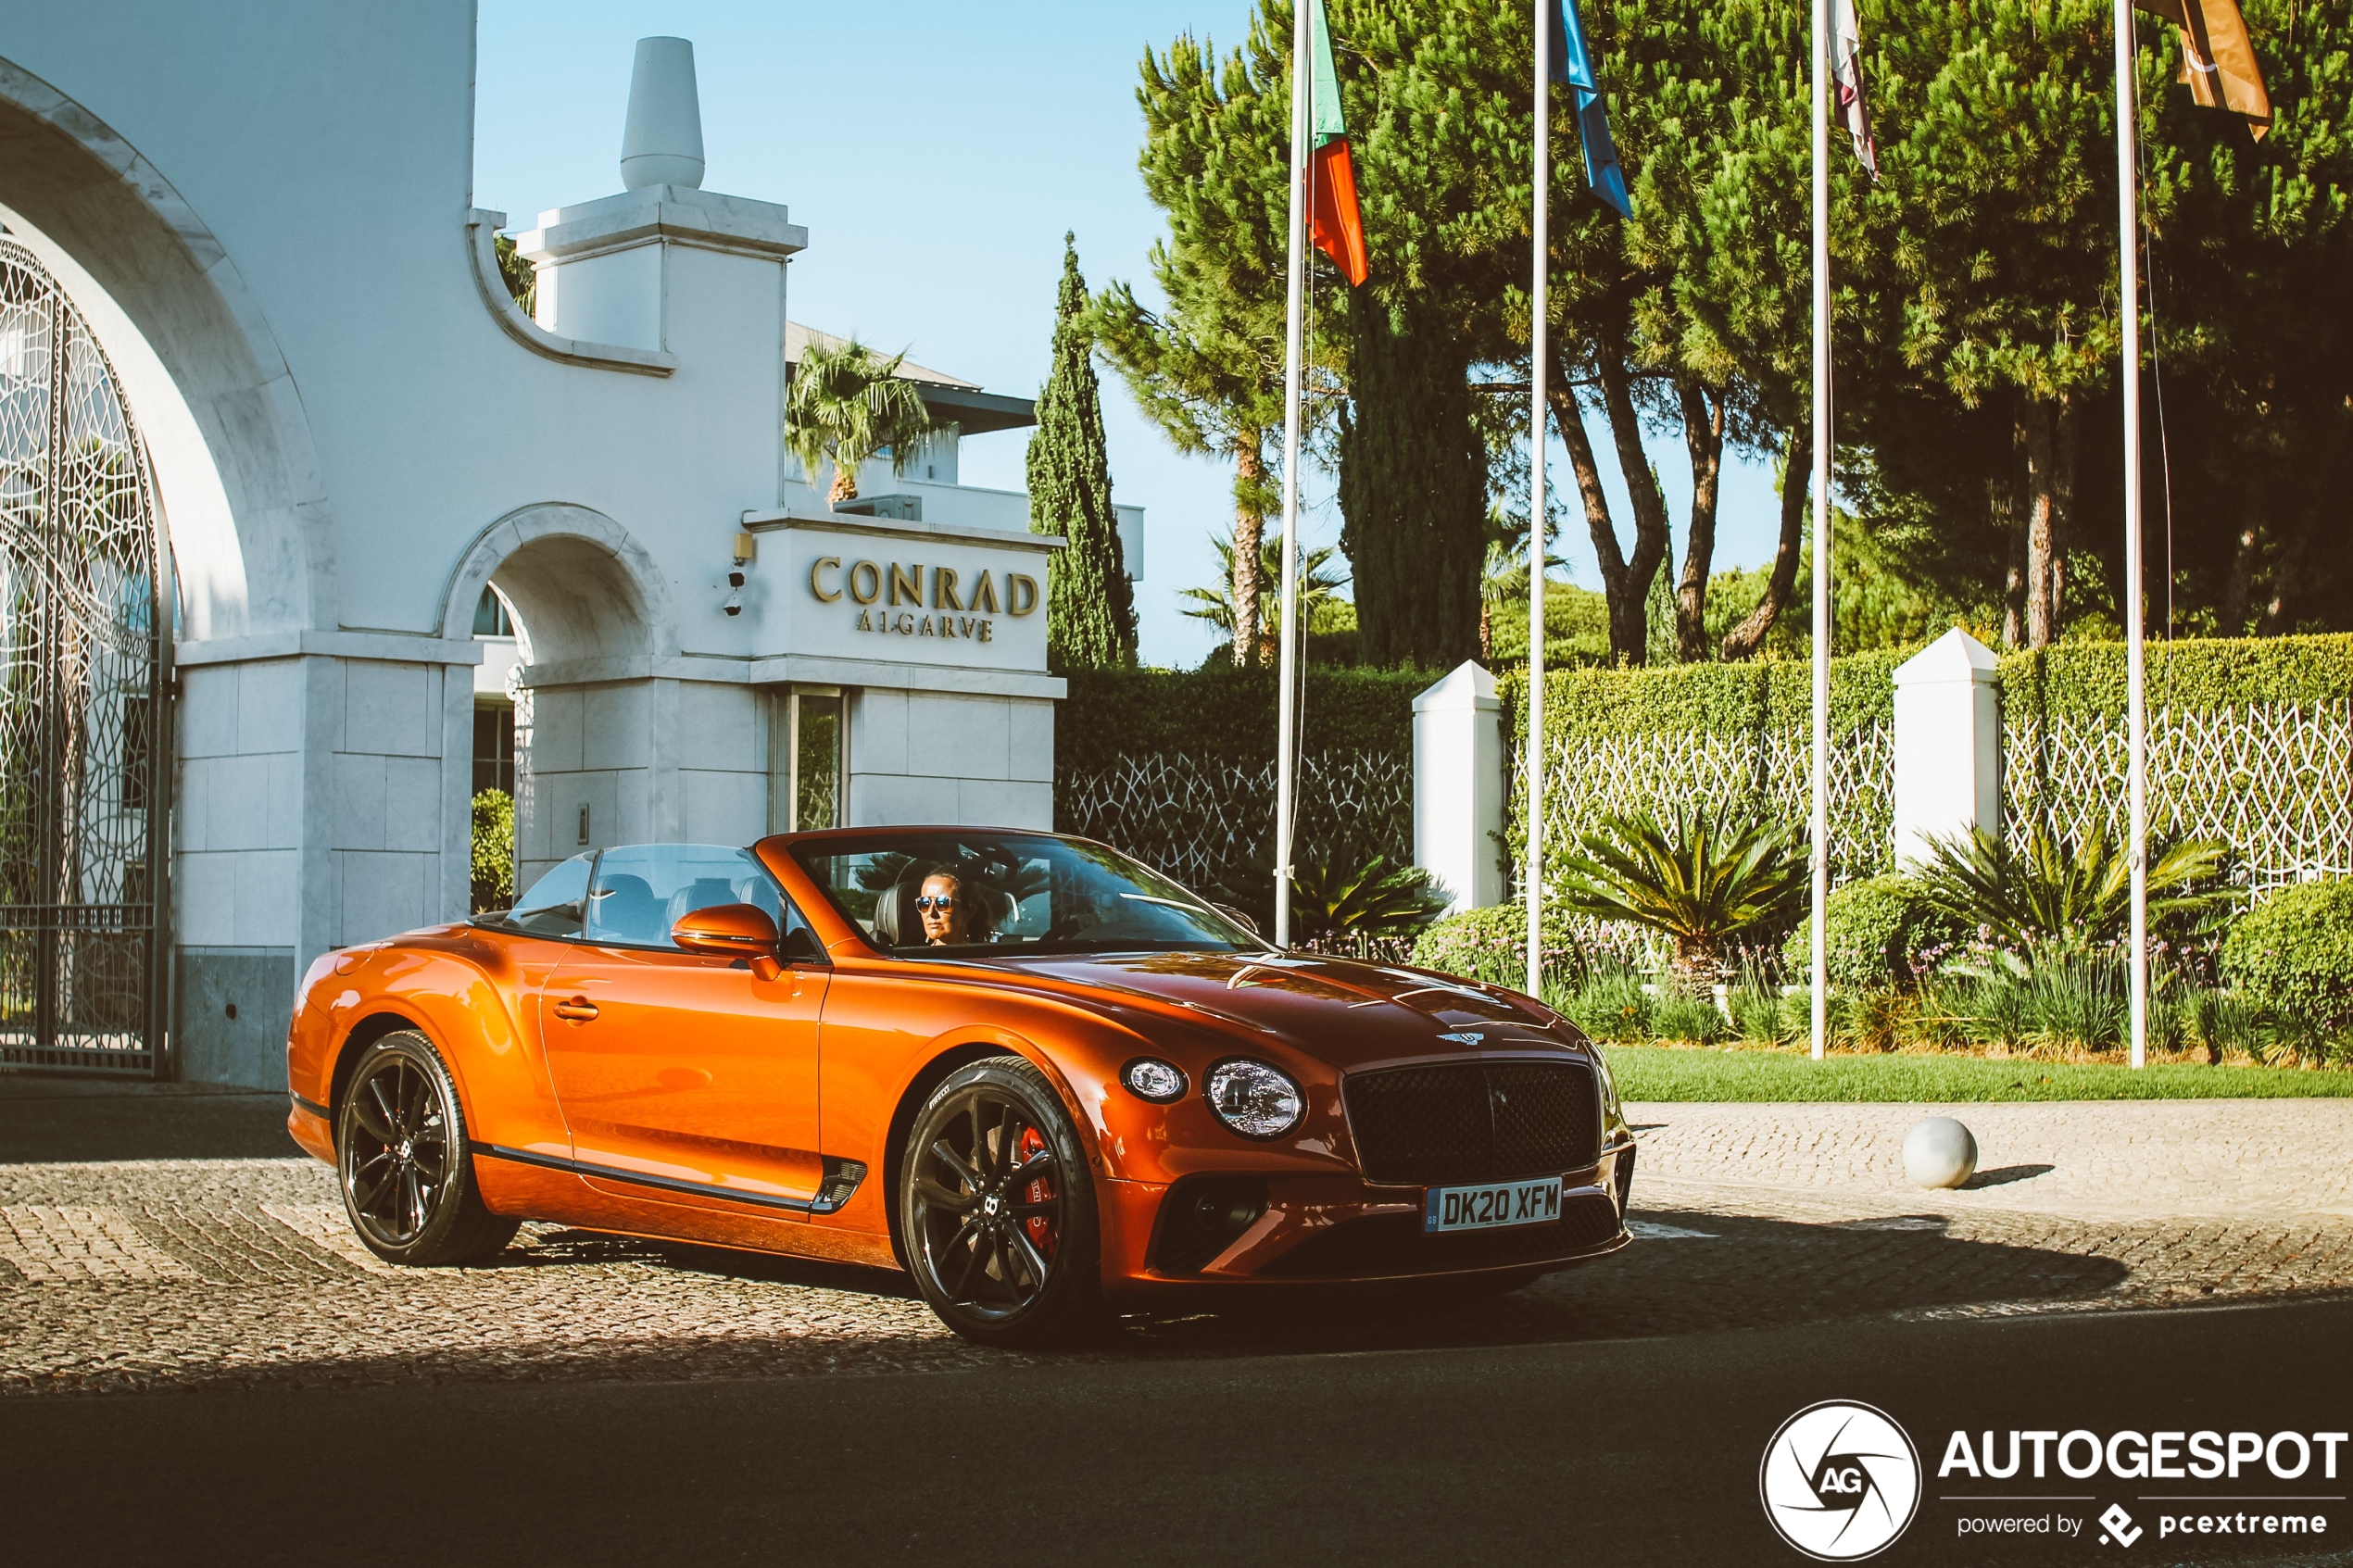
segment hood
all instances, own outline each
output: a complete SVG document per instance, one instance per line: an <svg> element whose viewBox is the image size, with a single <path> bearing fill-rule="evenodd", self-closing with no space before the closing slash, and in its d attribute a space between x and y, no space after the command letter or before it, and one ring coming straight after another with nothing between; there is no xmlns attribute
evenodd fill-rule
<svg viewBox="0 0 2353 1568"><path fill-rule="evenodd" d="M1227 1032L1277 1036L1287 1044L1342 1071L1392 1060L1582 1044L1573 1028L1551 1010L1499 988L1366 961L1314 956L1177 952L1022 960L1020 968L1101 992L1145 997L1179 1009Z"/></svg>

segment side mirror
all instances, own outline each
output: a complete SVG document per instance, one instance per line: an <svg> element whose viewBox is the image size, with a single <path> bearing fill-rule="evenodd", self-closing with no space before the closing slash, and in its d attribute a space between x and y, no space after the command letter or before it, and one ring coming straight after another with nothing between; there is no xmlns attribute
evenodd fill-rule
<svg viewBox="0 0 2353 1568"><path fill-rule="evenodd" d="M774 980L783 972L778 954L779 937L775 922L766 911L752 904L737 903L707 907L683 915L672 925L671 941L683 951L749 960L754 974L763 981Z"/></svg>

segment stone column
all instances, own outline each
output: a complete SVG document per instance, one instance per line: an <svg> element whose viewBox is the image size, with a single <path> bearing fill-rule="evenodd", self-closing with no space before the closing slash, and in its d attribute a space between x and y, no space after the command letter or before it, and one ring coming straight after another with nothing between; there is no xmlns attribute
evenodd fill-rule
<svg viewBox="0 0 2353 1568"><path fill-rule="evenodd" d="M1894 851L1899 866L1926 859L1930 838L1966 835L1974 828L1998 834L2002 830L1999 768L2000 734L1996 690L1996 655L1957 627L1894 671Z"/></svg>
<svg viewBox="0 0 2353 1568"><path fill-rule="evenodd" d="M1504 827L1503 748L1500 702L1492 674L1474 662L1467 661L1416 696L1413 704L1414 860L1454 896L1449 911L1500 903L1504 897L1501 836Z"/></svg>

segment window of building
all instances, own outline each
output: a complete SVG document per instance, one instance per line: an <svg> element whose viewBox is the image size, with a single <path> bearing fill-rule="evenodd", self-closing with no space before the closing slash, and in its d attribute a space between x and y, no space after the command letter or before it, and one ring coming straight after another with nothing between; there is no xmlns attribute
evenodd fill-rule
<svg viewBox="0 0 2353 1568"><path fill-rule="evenodd" d="M505 603L491 587L485 585L475 609L472 634L477 637L511 637L515 635L512 621Z"/></svg>
<svg viewBox="0 0 2353 1568"><path fill-rule="evenodd" d="M494 788L512 797L515 787L515 714L510 705L477 708L474 716L472 793L477 794Z"/></svg>
<svg viewBox="0 0 2353 1568"><path fill-rule="evenodd" d="M795 687L780 694L777 704L772 770L772 831L809 831L846 824L847 717L845 696L838 687Z"/></svg>

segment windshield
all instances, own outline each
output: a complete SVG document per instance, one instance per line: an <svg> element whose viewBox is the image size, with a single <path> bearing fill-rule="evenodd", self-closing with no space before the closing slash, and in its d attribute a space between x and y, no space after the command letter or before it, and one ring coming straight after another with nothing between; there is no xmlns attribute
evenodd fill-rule
<svg viewBox="0 0 2353 1568"><path fill-rule="evenodd" d="M1245 927L1184 888L1103 846L1038 834L878 832L851 838L831 838L793 846L794 859L848 918L883 950L960 951L975 954L1125 951L1265 951L1265 945Z"/></svg>

